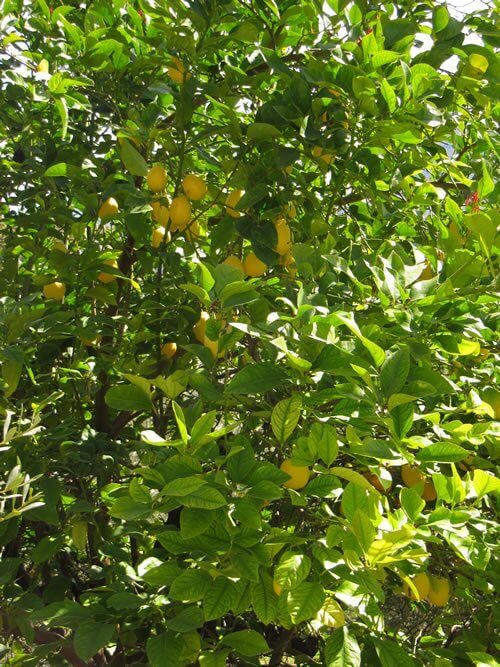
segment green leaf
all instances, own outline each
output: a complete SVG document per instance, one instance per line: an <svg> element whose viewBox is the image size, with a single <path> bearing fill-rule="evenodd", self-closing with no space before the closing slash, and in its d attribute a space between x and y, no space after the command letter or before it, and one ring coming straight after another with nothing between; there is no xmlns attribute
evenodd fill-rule
<svg viewBox="0 0 500 667"><path fill-rule="evenodd" d="M202 608L195 606L184 607L174 618L172 618L166 621L166 626L171 630L178 632L191 632L202 626L204 622L204 618Z"/></svg>
<svg viewBox="0 0 500 667"><path fill-rule="evenodd" d="M117 385L112 387L106 392L105 399L106 404L113 409L121 411L152 411L152 404L150 396L139 387L135 385Z"/></svg>
<svg viewBox="0 0 500 667"><path fill-rule="evenodd" d="M187 507L211 510L221 507L227 504L226 498L216 489L206 484L184 496L182 500L183 504Z"/></svg>
<svg viewBox="0 0 500 667"><path fill-rule="evenodd" d="M168 483L162 490L162 495L171 496L183 497L195 492L201 487L208 483L202 478L192 476L194 477L183 477L175 479Z"/></svg>
<svg viewBox="0 0 500 667"><path fill-rule="evenodd" d="M402 439L407 435L413 425L414 409L413 403L403 403L405 404L400 404L393 408L390 413L395 433L398 438Z"/></svg>
<svg viewBox="0 0 500 667"><path fill-rule="evenodd" d="M288 438L294 431L298 423L302 406L302 394L296 393L289 398L279 401L274 407L271 416L271 427L276 438L280 444L284 444Z"/></svg>
<svg viewBox="0 0 500 667"><path fill-rule="evenodd" d="M68 124L68 110L67 106L66 101L63 97L60 97L55 100L55 106L61 118L61 138L64 142L67 134Z"/></svg>
<svg viewBox="0 0 500 667"><path fill-rule="evenodd" d="M204 596L203 601L203 607L206 621L218 619L228 612L237 601L238 593L236 587L236 583L223 576L219 576L215 580L213 584L208 590Z"/></svg>
<svg viewBox="0 0 500 667"><path fill-rule="evenodd" d="M277 137L281 135L280 130L271 124L258 122L249 125L247 129L247 137L249 141L262 140L269 140Z"/></svg>
<svg viewBox="0 0 500 667"><path fill-rule="evenodd" d="M435 33L440 32L446 28L450 20L450 16L447 8L444 4L435 8L433 12L433 29Z"/></svg>
<svg viewBox="0 0 500 667"><path fill-rule="evenodd" d="M480 498L490 493L496 493L500 491L500 480L491 473L480 469L475 469L473 476L473 485L478 498Z"/></svg>
<svg viewBox="0 0 500 667"><path fill-rule="evenodd" d="M181 667L185 664L182 660L182 654L185 648L185 645L181 638L175 636L174 632L165 632L155 637L151 637L147 640L146 649L149 667L164 667L168 664L168 667Z"/></svg>
<svg viewBox="0 0 500 667"><path fill-rule="evenodd" d="M130 142L124 139L121 145L121 158L127 170L133 175L143 177L147 176L149 169L145 160L142 156Z"/></svg>
<svg viewBox="0 0 500 667"><path fill-rule="evenodd" d="M408 349L405 346L388 355L380 370L380 379L382 391L387 398L394 394L398 393L404 386L408 376L410 368L410 358Z"/></svg>
<svg viewBox="0 0 500 667"><path fill-rule="evenodd" d="M234 649L238 653L244 656L255 656L260 655L269 651L269 647L266 641L262 635L254 630L247 629L225 635L221 641L221 644L227 645Z"/></svg>
<svg viewBox="0 0 500 667"><path fill-rule="evenodd" d="M461 460L468 456L469 452L460 446L452 443L440 442L428 446L420 450L417 455L418 460L425 462L456 462Z"/></svg>
<svg viewBox="0 0 500 667"><path fill-rule="evenodd" d="M315 423L311 428L308 438L308 443L310 451L315 451L317 456L329 467L337 457L339 448L338 445L337 434L334 428L329 424L319 423Z"/></svg>
<svg viewBox="0 0 500 667"><path fill-rule="evenodd" d="M380 83L382 95L387 105L389 112L392 113L394 112L397 106L397 97L392 87L387 80L383 78Z"/></svg>
<svg viewBox="0 0 500 667"><path fill-rule="evenodd" d="M281 386L287 380L287 374L282 368L270 363L258 362L244 367L243 369L236 373L226 386L225 393L234 394L261 394Z"/></svg>
<svg viewBox="0 0 500 667"><path fill-rule="evenodd" d="M287 606L292 622L296 624L306 621L314 619L324 603L325 599L325 594L321 584L314 582L303 582L288 592L287 599Z"/></svg>
<svg viewBox="0 0 500 667"><path fill-rule="evenodd" d="M294 553L284 553L281 557L274 571L274 580L280 584L283 588L287 590L295 587L303 581L309 574L311 567L311 561L309 557L304 554Z"/></svg>
<svg viewBox="0 0 500 667"><path fill-rule="evenodd" d="M259 582L252 584L251 593L252 605L255 613L261 622L267 625L271 623L275 620L277 612L277 596L273 589L273 585L272 580L268 573L261 569L259 577Z"/></svg>
<svg viewBox="0 0 500 667"><path fill-rule="evenodd" d="M40 564L49 560L55 555L62 546L63 538L60 536L54 536L48 535L41 539L30 552L30 559L36 564Z"/></svg>
<svg viewBox="0 0 500 667"><path fill-rule="evenodd" d="M408 651L403 646L399 645L392 641L388 640L384 640L374 637L373 639L374 645L382 667L415 667L421 664L409 656Z"/></svg>
<svg viewBox="0 0 500 667"><path fill-rule="evenodd" d="M210 510L205 510L198 508L183 507L180 517L180 528L182 537L186 539L199 535L206 531L210 526L214 516Z"/></svg>
<svg viewBox="0 0 500 667"><path fill-rule="evenodd" d="M369 518L363 511L356 509L351 520L351 529L358 541L364 553L366 554L374 539L376 534L376 530Z"/></svg>
<svg viewBox="0 0 500 667"><path fill-rule="evenodd" d="M403 509L411 521L415 522L420 515L425 506L425 502L415 490L411 488L402 488L400 494L400 501Z"/></svg>
<svg viewBox="0 0 500 667"><path fill-rule="evenodd" d="M124 496L118 498L111 507L109 511L110 516L127 521L131 521L148 516L151 512L151 505L138 502L129 496Z"/></svg>
<svg viewBox="0 0 500 667"><path fill-rule="evenodd" d="M49 167L44 173L43 176L52 178L59 177L64 177L72 179L76 179L80 177L81 173L81 169L77 166L65 163L59 163Z"/></svg>
<svg viewBox="0 0 500 667"><path fill-rule="evenodd" d="M248 528L259 530L262 522L259 509L255 503L251 500L243 498L238 498L234 500L234 507L233 518Z"/></svg>
<svg viewBox="0 0 500 667"><path fill-rule="evenodd" d="M98 651L109 643L114 633L115 626L111 624L99 623L92 621L84 621L78 625L75 632L74 639L74 643L75 651L79 657L86 662L90 660Z"/></svg>
<svg viewBox="0 0 500 667"><path fill-rule="evenodd" d="M172 582L169 594L172 599L184 602L194 602L202 599L211 587L213 582L211 576L204 570L189 569L183 572Z"/></svg>
<svg viewBox="0 0 500 667"><path fill-rule="evenodd" d="M21 348L14 346L9 346L4 348L1 354L2 359L1 370L3 379L7 386L5 393L6 398L12 395L16 390L20 380L24 362L24 354Z"/></svg>
<svg viewBox="0 0 500 667"><path fill-rule="evenodd" d="M325 667L361 667L361 653L360 648L355 637L349 633L345 626L334 631L326 641L324 653L325 657Z"/></svg>
<svg viewBox="0 0 500 667"><path fill-rule="evenodd" d="M179 404L172 400L172 407L177 425L181 439L184 444L187 444L189 438L186 423L185 417L182 409Z"/></svg>

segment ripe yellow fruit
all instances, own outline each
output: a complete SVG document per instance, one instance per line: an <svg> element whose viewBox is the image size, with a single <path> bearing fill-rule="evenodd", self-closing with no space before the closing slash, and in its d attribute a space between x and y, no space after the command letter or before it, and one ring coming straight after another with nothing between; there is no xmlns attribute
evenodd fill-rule
<svg viewBox="0 0 500 667"><path fill-rule="evenodd" d="M185 230L191 219L191 206L189 200L184 195L173 198L169 211L172 231Z"/></svg>
<svg viewBox="0 0 500 667"><path fill-rule="evenodd" d="M58 301L62 301L64 297L66 292L66 288L65 284L61 282L55 281L55 282L47 284L43 286L43 293L46 299L52 299Z"/></svg>
<svg viewBox="0 0 500 667"><path fill-rule="evenodd" d="M175 355L177 351L177 345L175 342L169 341L162 346L160 351L162 356L163 356L167 359L170 359L175 356Z"/></svg>
<svg viewBox="0 0 500 667"><path fill-rule="evenodd" d="M66 254L69 252L67 247L66 246L62 241L58 240L52 244L51 249L53 251L58 251Z"/></svg>
<svg viewBox="0 0 500 667"><path fill-rule="evenodd" d="M433 605L439 607L445 606L449 601L451 594L451 589L450 582L446 579L442 577L429 576L430 586L427 596L428 601Z"/></svg>
<svg viewBox="0 0 500 667"><path fill-rule="evenodd" d="M491 387L486 389L483 393L482 397L484 402L488 403L493 409L495 416L495 420L500 420L500 391L493 387Z"/></svg>
<svg viewBox="0 0 500 667"><path fill-rule="evenodd" d="M202 199L206 195L207 191L207 186L202 178L196 175L189 174L184 177L182 184L183 189L186 196L191 200L196 201Z"/></svg>
<svg viewBox="0 0 500 667"><path fill-rule="evenodd" d="M199 321L193 326L193 332L196 338L199 342L203 344L205 340L206 324L210 317L207 312L201 312Z"/></svg>
<svg viewBox="0 0 500 667"><path fill-rule="evenodd" d="M243 263L244 271L245 274L250 277L258 277L263 275L267 269L267 265L260 260L255 254L254 252L250 252L246 257Z"/></svg>
<svg viewBox="0 0 500 667"><path fill-rule="evenodd" d="M404 464L401 470L401 476L404 484L408 487L412 487L421 482L425 480L425 474L421 472L418 468L413 467L408 464Z"/></svg>
<svg viewBox="0 0 500 667"><path fill-rule="evenodd" d="M102 219L116 215L119 211L119 206L117 201L112 197L110 197L104 201L99 209L98 213L98 217Z"/></svg>
<svg viewBox="0 0 500 667"><path fill-rule="evenodd" d="M291 218L295 218L297 214L296 206L295 206L294 202L289 202L288 204L284 206L283 210L283 214L288 217Z"/></svg>
<svg viewBox="0 0 500 667"><path fill-rule="evenodd" d="M386 493L386 490L382 484L378 476L374 473L365 473L364 476L370 483L373 487L381 493Z"/></svg>
<svg viewBox="0 0 500 667"><path fill-rule="evenodd" d="M312 156L316 158L318 158L322 155L323 151L323 148L319 146L314 146L312 150Z"/></svg>
<svg viewBox="0 0 500 667"><path fill-rule="evenodd" d="M404 587L404 591L407 596L414 600L417 599L421 601L426 599L428 595L430 588L430 580L428 575L424 572L416 575L412 578L412 582L416 589L418 593L418 598L416 598L414 592L407 586Z"/></svg>
<svg viewBox="0 0 500 667"><path fill-rule="evenodd" d="M226 212L230 217L236 218L240 217L243 213L235 208L245 192L242 190L235 190L230 192L225 200Z"/></svg>
<svg viewBox="0 0 500 667"><path fill-rule="evenodd" d="M101 282L106 284L115 281L117 276L113 274L101 271L98 275L97 279ZM113 268L118 270L118 264L116 260L112 259L107 259L102 263Z"/></svg>
<svg viewBox="0 0 500 667"><path fill-rule="evenodd" d="M181 84L188 80L191 76L190 72L186 72L183 62L179 58L174 56L172 59L172 66L168 67L167 72L170 78L174 83Z"/></svg>
<svg viewBox="0 0 500 667"><path fill-rule="evenodd" d="M280 596L282 591L282 587L277 581L273 580L273 589L277 596Z"/></svg>
<svg viewBox="0 0 500 667"><path fill-rule="evenodd" d="M319 159L323 160L327 165L330 165L334 158L334 156L330 153L325 153L327 152L323 153L319 156Z"/></svg>
<svg viewBox="0 0 500 667"><path fill-rule="evenodd" d="M234 255L230 255L224 260L223 264L230 266L238 270L243 274L244 272L244 267L243 263L239 258Z"/></svg>
<svg viewBox="0 0 500 667"><path fill-rule="evenodd" d="M209 349L212 354L213 357L216 358L218 354L218 347L219 343L218 341L214 341L209 338L205 336L203 341L203 345L208 349Z"/></svg>
<svg viewBox="0 0 500 667"><path fill-rule="evenodd" d="M164 243L164 238L166 243L170 240L170 235L162 225L153 230L151 243L153 248L158 248ZM166 240L165 237L165 233L166 235Z"/></svg>
<svg viewBox="0 0 500 667"><path fill-rule="evenodd" d="M165 169L159 165L154 165L149 171L147 175L147 183L150 190L154 192L158 192L164 190L166 186L167 182L167 175Z"/></svg>
<svg viewBox="0 0 500 667"><path fill-rule="evenodd" d="M285 459L282 463L280 467L281 470L289 475L290 479L284 482L283 487L298 490L306 486L309 480L310 474L310 469L306 466L297 466L292 463L290 459Z"/></svg>
<svg viewBox="0 0 500 667"><path fill-rule="evenodd" d="M277 234L277 243L274 249L279 255L285 255L290 251L291 247L291 231L289 226L287 222L282 218L275 221L275 227Z"/></svg>
<svg viewBox="0 0 500 667"><path fill-rule="evenodd" d="M193 243L196 238L198 238L200 232L199 227L198 221L194 221L187 227L184 233L186 238L189 242Z"/></svg>
<svg viewBox="0 0 500 667"><path fill-rule="evenodd" d="M424 484L424 488L421 497L427 502L433 501L437 499L437 494L436 490L432 481L427 479Z"/></svg>
<svg viewBox="0 0 500 667"><path fill-rule="evenodd" d="M162 226L166 226L168 222L169 218L169 207L165 206L159 201L156 200L151 203L152 209L152 219L157 222Z"/></svg>
<svg viewBox="0 0 500 667"><path fill-rule="evenodd" d="M40 73L48 73L49 71L49 64L47 60L43 59L38 63L37 68L37 72Z"/></svg>

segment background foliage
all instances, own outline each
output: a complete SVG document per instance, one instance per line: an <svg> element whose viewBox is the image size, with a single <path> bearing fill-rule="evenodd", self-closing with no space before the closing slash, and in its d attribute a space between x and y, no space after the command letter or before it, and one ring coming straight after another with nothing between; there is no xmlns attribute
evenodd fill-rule
<svg viewBox="0 0 500 667"><path fill-rule="evenodd" d="M499 395L495 382L497 229L493 176L496 165L494 125L499 73L492 11L457 18L438 3L292 0L101 0L78 2L3 0L0 105L2 416L0 518L3 660L12 665L308 665L495 665L493 590L499 585L496 528ZM193 205L191 228L152 248L151 201L145 177L153 164L165 165L169 178L163 204L180 192L184 174L203 176L209 193ZM409 579L422 571L450 580L452 597L443 607L416 600ZM249 279L223 262L229 254L244 258L251 249L268 267L262 276ZM401 479L402 465L417 464L435 488L437 499L422 500L423 486L407 487ZM307 486L289 489L279 464L289 457L312 472ZM293 235L293 258L277 255L275 218L285 215ZM63 302L43 298L42 288L56 280L67 285ZM103 220L97 216L101 203L111 196L119 202L119 213ZM117 259L116 279L106 284L96 278L110 259ZM202 310L210 315L202 345L192 333ZM245 190L236 212L223 207L228 191ZM168 359L161 346L175 340L178 353Z"/></svg>

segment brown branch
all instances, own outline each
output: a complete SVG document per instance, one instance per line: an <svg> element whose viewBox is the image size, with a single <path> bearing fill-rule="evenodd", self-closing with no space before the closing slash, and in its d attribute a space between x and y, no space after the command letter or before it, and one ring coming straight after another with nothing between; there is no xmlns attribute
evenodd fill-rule
<svg viewBox="0 0 500 667"><path fill-rule="evenodd" d="M282 663L283 655L284 655L294 636L294 630L283 630L278 637L269 662L269 667L279 667Z"/></svg>

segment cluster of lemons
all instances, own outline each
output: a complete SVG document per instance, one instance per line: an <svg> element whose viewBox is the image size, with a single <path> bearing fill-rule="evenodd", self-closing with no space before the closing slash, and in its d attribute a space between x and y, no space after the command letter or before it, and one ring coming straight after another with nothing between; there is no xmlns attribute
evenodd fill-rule
<svg viewBox="0 0 500 667"><path fill-rule="evenodd" d="M418 595L415 595L415 591L407 585L404 586L404 592L410 599L423 601L426 600L434 606L441 607L445 606L448 602L451 596L451 587L450 583L446 578L434 576L423 572L411 577L411 581Z"/></svg>

